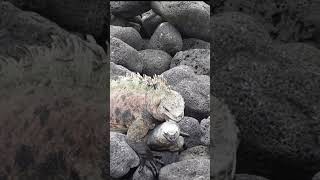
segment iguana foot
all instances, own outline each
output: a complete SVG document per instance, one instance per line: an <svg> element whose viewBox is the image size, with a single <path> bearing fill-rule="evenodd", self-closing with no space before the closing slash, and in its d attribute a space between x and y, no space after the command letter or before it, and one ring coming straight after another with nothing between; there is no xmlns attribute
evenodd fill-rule
<svg viewBox="0 0 320 180"><path fill-rule="evenodd" d="M156 165L158 164L162 165L160 166L161 168L164 164L163 161L160 160L161 156L157 155L153 155L153 154L149 147L143 142L139 142L131 145L130 145L138 155L140 158L140 164L138 168L138 172L140 173L144 173L144 169L145 167L151 171L154 177L157 177L159 173L159 169L161 169Z"/></svg>

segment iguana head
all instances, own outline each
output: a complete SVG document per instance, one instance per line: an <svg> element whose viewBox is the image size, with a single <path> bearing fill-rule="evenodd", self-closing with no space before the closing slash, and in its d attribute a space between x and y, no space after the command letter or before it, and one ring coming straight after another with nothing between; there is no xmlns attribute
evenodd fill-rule
<svg viewBox="0 0 320 180"><path fill-rule="evenodd" d="M161 133L166 140L171 143L176 142L176 141L179 137L180 133L180 129L177 123L173 121L167 121L162 124L160 129Z"/></svg>
<svg viewBox="0 0 320 180"><path fill-rule="evenodd" d="M179 122L184 116L184 108L185 106L183 98L178 92L171 90L170 89L170 93L168 93L162 98L158 107L158 112L166 121L171 120L177 122Z"/></svg>

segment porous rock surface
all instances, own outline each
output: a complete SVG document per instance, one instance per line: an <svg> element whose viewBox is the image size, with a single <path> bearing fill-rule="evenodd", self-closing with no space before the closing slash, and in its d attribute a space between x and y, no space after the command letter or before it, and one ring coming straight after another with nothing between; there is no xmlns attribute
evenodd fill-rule
<svg viewBox="0 0 320 180"><path fill-rule="evenodd" d="M137 72L142 72L143 66L143 64L140 53L135 49L121 40L115 37L111 37L110 40L111 47L110 48L110 61L120 65L122 65L130 70Z"/></svg>
<svg viewBox="0 0 320 180"><path fill-rule="evenodd" d="M111 177L118 178L119 178L127 174L130 169L135 167L139 165L140 161L138 156L132 148L127 144L126 140L126 136L123 134L114 132L110 132L110 173Z"/></svg>
<svg viewBox="0 0 320 180"><path fill-rule="evenodd" d="M110 78L115 80L128 73L139 73L151 76L156 75L163 75L171 87L183 96L185 103L185 118L179 124L182 131L189 134L189 137L184 137L185 146L181 150L176 152L162 151L153 151L153 154L159 156L164 163L164 167L157 165L161 172L158 179L209 179L209 155L208 151L210 143L208 125L204 125L205 127L201 128L200 123L202 119L209 117L210 107L210 80L208 71L209 67L209 38L208 34L209 30L209 5L203 2L185 2L160 2L168 4L173 3L176 13L169 12L173 8L168 6L157 9L149 3L154 5L158 2L111 2L111 24L115 26L127 27L132 27L137 30L134 34L119 27L116 34L111 35L110 68ZM151 171L145 167L141 172L138 168L130 168L130 171L122 171L124 176L120 179L153 179ZM172 63L172 57L183 52L179 52L184 48L189 51L189 55L193 58L186 58L181 56L181 64L186 64L190 66L181 65L178 63L173 67L169 67ZM137 39L136 32L138 32L142 38L142 47L139 48L127 39ZM190 157L196 157L197 153L201 160L187 158ZM204 72L198 70L195 74L195 69L204 69ZM185 151L184 155L180 155L180 151ZM186 167L193 167L187 170ZM197 55L192 54L196 51ZM197 147L194 149L189 149L193 147ZM195 64L190 61L195 61Z"/></svg>
<svg viewBox="0 0 320 180"><path fill-rule="evenodd" d="M209 27L210 23L210 6L202 1L152 1L151 6L153 10L167 21L176 27L184 36L196 38L204 40L209 40L209 35L210 31Z"/></svg>
<svg viewBox="0 0 320 180"><path fill-rule="evenodd" d="M187 180L200 179L206 180L209 179L210 173L210 160L208 159L191 159L182 161L170 164L161 168L159 175L159 180L178 180L183 179Z"/></svg>
<svg viewBox="0 0 320 180"><path fill-rule="evenodd" d="M105 90L103 83L107 81L107 57L103 49L94 42L92 37L86 41L75 35L68 32L52 22L36 13L23 11L6 2L0 1L1 32L0 47L1 71L0 81L1 85L0 94L1 119L0 124L2 128L0 135L0 159L3 163L0 167L0 179L7 179L75 179L94 179L101 180L108 176L108 165L106 164L108 151L104 142L107 137L104 118L105 114Z"/></svg>
<svg viewBox="0 0 320 180"><path fill-rule="evenodd" d="M47 18L56 23L67 30L80 33L93 35L100 44L107 40L109 32L108 26L109 22L107 21L110 7L109 2L102 0L83 1L71 0L12 0L3 0L9 2L19 8L23 10L37 12L42 16Z"/></svg>
<svg viewBox="0 0 320 180"><path fill-rule="evenodd" d="M142 47L142 38L138 31L131 27L127 27L115 26L111 25L110 28L110 36L116 37L117 38L121 40L137 50L140 50Z"/></svg>
<svg viewBox="0 0 320 180"><path fill-rule="evenodd" d="M156 74L159 75L169 69L172 58L169 54L164 51L160 50L152 49L147 49L145 50L139 51L142 58L143 64L143 69L142 73L146 74L147 75L152 76Z"/></svg>
<svg viewBox="0 0 320 180"><path fill-rule="evenodd" d="M199 39L193 38L186 38L188 39L183 39L183 44L182 51L192 49L210 49L210 43Z"/></svg>
<svg viewBox="0 0 320 180"><path fill-rule="evenodd" d="M237 17L228 12L214 15L213 19L221 19L211 28L219 30L229 26L232 31L225 31L219 36L213 34L214 52L217 56L213 59L217 65L213 69L212 74L215 78L215 84L211 90L214 96L224 99L237 120L240 131L241 142L238 153L238 166L242 172L252 170L268 177L277 178L286 177L289 173L291 178L303 179L310 178L319 168L320 148L318 139L319 129L320 105L317 100L320 96L319 74L320 70L315 57L319 53L317 49L307 45L297 44L281 44L269 41L268 34L262 31L258 22L250 21L251 37L242 36L237 38L239 42L233 42L236 46L232 47L231 54L229 46L223 46L224 42L228 42L231 37L237 37L243 32L247 32L248 26L237 25L240 17L245 17L249 15L241 15ZM231 17L233 23L227 26ZM216 42L216 36L221 40ZM257 47L263 47L257 52ZM223 57L223 52L229 55Z"/></svg>
<svg viewBox="0 0 320 180"><path fill-rule="evenodd" d="M172 59L170 67L172 68L173 67L180 65L186 65L192 67L195 73L195 74L202 75L209 75L210 73L210 50L208 49L191 49L189 50L177 52L175 55Z"/></svg>
<svg viewBox="0 0 320 180"><path fill-rule="evenodd" d="M210 149L211 155L213 159L213 163L210 167L211 174L211 178L219 180L229 179L233 179L235 175L236 170L237 150L239 142L238 133L239 131L234 117L226 104L222 100L215 97L216 96L211 96L212 100L211 101L211 107L213 107L211 120L213 126L211 130L212 132L212 137L210 145Z"/></svg>
<svg viewBox="0 0 320 180"><path fill-rule="evenodd" d="M179 32L180 31L175 30L177 29L169 23L168 22L164 22L159 25L151 37L149 43L148 48L153 49L157 49L162 50L169 53L174 55L174 54L182 49L182 38Z"/></svg>

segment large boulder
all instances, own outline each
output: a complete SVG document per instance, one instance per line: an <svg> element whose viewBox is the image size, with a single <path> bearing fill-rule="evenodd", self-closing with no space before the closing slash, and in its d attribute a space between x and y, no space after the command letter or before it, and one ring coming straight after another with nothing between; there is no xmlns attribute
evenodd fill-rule
<svg viewBox="0 0 320 180"><path fill-rule="evenodd" d="M250 52L263 52L267 49L264 47L271 43L271 39L268 33L260 23L252 17L243 13L237 12L227 12L214 15L210 20L211 37L211 52L214 52L215 57L212 61L213 67L211 67L213 71L228 62L233 55L237 52L244 49Z"/></svg>
<svg viewBox="0 0 320 180"><path fill-rule="evenodd" d="M139 50L142 48L143 42L142 38L138 31L132 27L127 27L115 26L111 25L110 28L110 36L111 36L115 37L121 40L137 50Z"/></svg>
<svg viewBox="0 0 320 180"><path fill-rule="evenodd" d="M110 61L123 66L127 68L132 71L137 72L142 72L143 68L143 64L141 56L139 52L135 49L121 40L115 37L111 37L110 40Z"/></svg>
<svg viewBox="0 0 320 180"><path fill-rule="evenodd" d="M210 150L211 158L213 158L214 165L210 167L211 174L211 178L218 180L233 179L235 175L236 169L237 150L239 141L238 136L238 127L236 126L236 122L234 117L227 106L223 101L211 95L212 101L211 99L212 115L211 119L213 127L211 128L212 134L210 146Z"/></svg>
<svg viewBox="0 0 320 180"><path fill-rule="evenodd" d="M55 24L35 13L23 11L6 2L0 1L0 27L1 31L0 48L0 85L0 126L3 128L0 133L0 159L2 163L0 167L0 179L78 179L82 180L89 179L95 179L100 180L105 179L108 174L107 154L109 154L105 141L108 137L105 131L105 112L106 108L105 97L105 83L108 79L107 72L108 59L103 49L94 42L92 37L90 41L86 41L64 30Z"/></svg>
<svg viewBox="0 0 320 180"><path fill-rule="evenodd" d="M148 1L110 1L110 9L112 14L123 17L124 18L132 18L145 12L151 9L150 6L150 2Z"/></svg>
<svg viewBox="0 0 320 180"><path fill-rule="evenodd" d="M215 84L212 88L213 93L218 97L224 98L237 119L238 124L241 131L241 136L242 142L239 149L239 166L245 169L254 169L266 175L288 174L301 179L311 178L311 174L315 173L320 165L320 150L318 137L320 124L320 104L318 100L320 97L320 69L316 64L312 65L308 59L303 62L290 58L285 58L274 48L273 53L262 56L255 54L246 54L246 56L236 56L225 66L214 72L215 76Z"/></svg>
<svg viewBox="0 0 320 180"><path fill-rule="evenodd" d="M109 12L109 2L102 0L85 1L71 0L31 0L4 0L12 3L23 10L32 11L36 12L45 17L56 23L60 26L70 31L82 33L87 34L91 34L97 39L99 43L103 43L108 38L109 30L109 24L108 20Z"/></svg>
<svg viewBox="0 0 320 180"><path fill-rule="evenodd" d="M110 132L110 173L111 177L115 178L119 178L127 174L131 168L133 168L139 165L140 161L138 156L132 148L127 144L126 139L126 135L119 133L114 132Z"/></svg>
<svg viewBox="0 0 320 180"><path fill-rule="evenodd" d="M175 26L184 36L196 38L204 40L209 40L210 26L210 6L202 1L152 1L151 6L154 12L159 15L167 21Z"/></svg>
<svg viewBox="0 0 320 180"><path fill-rule="evenodd" d="M192 67L195 73L195 74L202 75L210 75L210 50L208 49L191 49L189 50L177 52L175 55L172 59L170 67L172 68L181 65L186 65Z"/></svg>
<svg viewBox="0 0 320 180"><path fill-rule="evenodd" d="M162 50L172 55L181 50L183 45L182 38L179 32L174 26L167 22L164 22L160 24L154 32L150 39L148 48Z"/></svg>
<svg viewBox="0 0 320 180"><path fill-rule="evenodd" d="M103 87L108 78L106 75L107 69L108 59L103 49L92 40L86 41L77 36L66 31L61 28L54 23L32 12L22 11L9 3L1 2L0 7L1 11L0 16L2 35L3 38L0 39L0 70L1 74L0 79L2 86L8 85L12 86L26 84L64 83L65 85L82 84L88 86L99 87Z"/></svg>
<svg viewBox="0 0 320 180"><path fill-rule="evenodd" d="M181 94L184 99L185 103L185 115L193 117L199 120L209 116L210 110L210 80L209 76L205 75L196 75L193 70L190 66L180 65L162 73L162 74L172 88Z"/></svg>
<svg viewBox="0 0 320 180"><path fill-rule="evenodd" d="M209 179L210 175L210 160L208 159L188 159L190 160L186 160L174 163L167 165L162 168L161 169L159 175L159 180L180 180L182 179L187 180L191 180L198 179L205 180Z"/></svg>
<svg viewBox="0 0 320 180"><path fill-rule="evenodd" d="M170 65L172 57L167 53L165 51L153 49L147 49L145 50L139 51L142 58L143 64L144 65L143 70L142 72L147 75L152 76L156 74L157 75L158 75L164 72L170 68Z"/></svg>

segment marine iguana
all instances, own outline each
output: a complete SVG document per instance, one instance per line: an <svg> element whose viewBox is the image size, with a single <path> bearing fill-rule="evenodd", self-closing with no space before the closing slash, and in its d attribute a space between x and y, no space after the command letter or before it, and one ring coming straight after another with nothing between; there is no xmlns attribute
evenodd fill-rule
<svg viewBox="0 0 320 180"><path fill-rule="evenodd" d="M110 125L111 131L121 131L127 133L127 142L136 152L140 157L141 162L139 167L140 171L145 166L151 170L154 176L157 176L158 172L156 162L162 163L160 160L153 156L148 143L154 147L161 147L176 142L176 148L171 148L171 150L176 150L183 145L183 139L180 135L188 135L181 132L177 124L184 116L184 101L181 95L177 92L173 90L167 85L165 80L160 76L149 77L134 73L111 81L111 86L110 90L111 94L110 101ZM151 129L153 129L158 123L163 123L160 128L156 128L154 132L149 133ZM147 137L148 132L150 135L149 141ZM165 127L172 127L170 128L163 128Z"/></svg>

